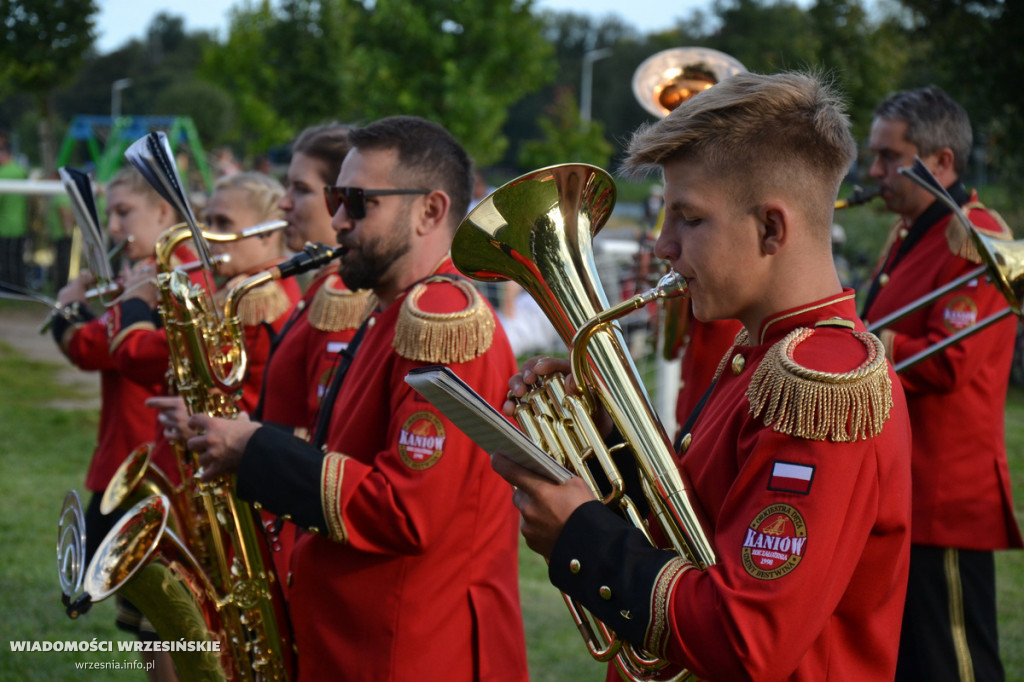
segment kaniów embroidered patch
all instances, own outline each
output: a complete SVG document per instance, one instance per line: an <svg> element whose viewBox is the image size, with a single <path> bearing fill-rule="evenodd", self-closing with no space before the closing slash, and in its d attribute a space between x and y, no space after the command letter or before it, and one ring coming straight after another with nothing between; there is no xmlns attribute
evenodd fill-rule
<svg viewBox="0 0 1024 682"><path fill-rule="evenodd" d="M808 538L806 524L801 514L791 505L779 503L770 505L757 514L747 529L741 550L741 558L744 569L753 577L763 580L772 580L782 577L794 570L801 561L806 551Z"/></svg>
<svg viewBox="0 0 1024 682"><path fill-rule="evenodd" d="M405 464L416 471L432 467L441 457L446 437L445 430L442 422L434 413L427 411L421 411L413 414L406 420L400 431L398 448L399 454Z"/></svg>
<svg viewBox="0 0 1024 682"><path fill-rule="evenodd" d="M947 302L943 312L943 324L948 332L954 333L975 325L977 321L977 307L973 299L963 295L954 297Z"/></svg>

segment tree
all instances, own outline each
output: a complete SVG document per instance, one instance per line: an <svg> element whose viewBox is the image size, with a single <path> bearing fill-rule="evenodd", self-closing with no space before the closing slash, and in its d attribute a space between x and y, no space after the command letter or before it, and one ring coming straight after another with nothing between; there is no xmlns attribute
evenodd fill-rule
<svg viewBox="0 0 1024 682"><path fill-rule="evenodd" d="M0 27L2 31L0 42L0 82L15 90L22 90L35 94L40 117L41 156L44 169L48 173L53 172L55 160L53 135L51 93L55 87L73 78L86 52L94 43L95 16L99 10L95 0L0 0Z"/></svg>
<svg viewBox="0 0 1024 682"><path fill-rule="evenodd" d="M530 12L531 0L492 0L488 2L452 2L448 0L286 0L276 12L266 0L256 5L247 5L233 13L227 44L211 48L203 76L221 84L237 97L241 127L253 127L261 143L280 142L281 133L330 118L358 122L395 114L419 115L442 123L455 135L482 166L499 159L507 143L501 131L509 107L525 93L537 87L549 76L551 47L541 36L541 25Z"/></svg>
<svg viewBox="0 0 1024 682"><path fill-rule="evenodd" d="M944 88L969 111L975 129L993 160L1006 172L1024 171L1024 89L1018 86L1020 74L1024 72L1024 4L1008 0L899 0L910 13L910 33L917 41L919 59L916 72L908 85L918 86L934 83Z"/></svg>
<svg viewBox="0 0 1024 682"><path fill-rule="evenodd" d="M573 94L568 88L562 88L557 91L554 102L549 109L548 114L540 119L539 125L544 136L540 139L528 141L523 144L519 158L521 167L531 169L567 162L587 163L607 169L613 150L612 145L605 140L603 126L598 122L583 122Z"/></svg>

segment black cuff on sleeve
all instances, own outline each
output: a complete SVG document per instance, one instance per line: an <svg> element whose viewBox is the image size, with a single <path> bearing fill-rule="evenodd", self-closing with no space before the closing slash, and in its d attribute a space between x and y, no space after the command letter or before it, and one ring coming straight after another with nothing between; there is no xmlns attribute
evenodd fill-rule
<svg viewBox="0 0 1024 682"><path fill-rule="evenodd" d="M261 426L251 437L246 447L237 477L237 492L240 497L282 516L287 515L299 526L323 529L327 526L322 506L320 490L323 453L308 443L276 428Z"/></svg>
<svg viewBox="0 0 1024 682"><path fill-rule="evenodd" d="M78 302L64 306L53 314L53 318L51 326L51 332L54 339L58 344L61 344L68 329L72 326L78 324L83 324L91 320L95 317L88 307Z"/></svg>
<svg viewBox="0 0 1024 682"><path fill-rule="evenodd" d="M120 303L120 310L121 328L125 329L133 325L143 323L154 323L154 310L146 302L139 298L128 298Z"/></svg>
<svg viewBox="0 0 1024 682"><path fill-rule="evenodd" d="M571 515L557 541L549 562L549 578L556 587L578 601L625 640L642 646L651 616L651 595L657 578L664 565L676 556L674 552L658 549L650 545L643 533L606 508L599 500L581 506Z"/></svg>

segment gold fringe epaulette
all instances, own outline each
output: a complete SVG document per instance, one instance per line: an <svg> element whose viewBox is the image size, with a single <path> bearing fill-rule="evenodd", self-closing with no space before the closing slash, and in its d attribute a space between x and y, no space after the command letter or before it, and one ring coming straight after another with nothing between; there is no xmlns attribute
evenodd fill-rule
<svg viewBox="0 0 1024 682"><path fill-rule="evenodd" d="M311 300L308 316L309 324L320 331L333 332L358 329L364 315L370 294L368 290L351 291L347 289L336 289L333 285L339 281L338 275L331 274Z"/></svg>
<svg viewBox="0 0 1024 682"><path fill-rule="evenodd" d="M283 287L277 281L272 281L245 293L238 305L238 315L244 326L252 326L267 322L273 322L290 309L292 305L292 301Z"/></svg>
<svg viewBox="0 0 1024 682"><path fill-rule="evenodd" d="M755 417L761 416L765 425L780 433L816 441L848 442L875 436L880 433L893 405L891 386L881 341L869 332L850 332L863 343L869 353L867 359L854 370L843 373L822 372L798 365L793 358L796 347L814 334L814 329L798 328L771 347L752 377L747 393L751 414Z"/></svg>
<svg viewBox="0 0 1024 682"><path fill-rule="evenodd" d="M464 280L435 277L416 284L403 301L396 324L393 346L400 356L413 361L446 364L467 362L481 355L489 349L492 344L495 326L494 318L486 303L473 286ZM467 305L463 310L449 313L433 313L425 311L418 307L418 302L430 282L443 282L458 287L466 297Z"/></svg>
<svg viewBox="0 0 1024 682"><path fill-rule="evenodd" d="M946 238L951 252L975 264L981 264L982 260L973 241L966 232L960 221L954 215L946 227ZM969 211L978 209L985 210L995 221L1001 227L998 231L982 228L976 225L974 227L980 233L997 240L1009 241L1013 238L1012 231L1000 215L993 210L987 208L979 202L973 201L963 206L963 211L969 215Z"/></svg>

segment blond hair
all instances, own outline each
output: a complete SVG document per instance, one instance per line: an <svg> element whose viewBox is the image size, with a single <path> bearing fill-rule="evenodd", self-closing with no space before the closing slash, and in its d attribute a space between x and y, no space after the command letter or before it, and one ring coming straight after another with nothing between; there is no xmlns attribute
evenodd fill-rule
<svg viewBox="0 0 1024 682"><path fill-rule="evenodd" d="M157 205L165 200L144 177L140 171L133 166L126 166L117 171L106 183L106 190L108 194L113 187L123 186L133 193L143 196L152 205Z"/></svg>
<svg viewBox="0 0 1024 682"><path fill-rule="evenodd" d="M261 222L280 218L282 214L278 204L286 191L279 181L265 174L253 171L248 171L222 177L215 182L214 191L233 189L241 191L246 193L248 202L257 212Z"/></svg>
<svg viewBox="0 0 1024 682"><path fill-rule="evenodd" d="M843 101L820 76L794 72L766 75L743 73L732 76L686 101L665 118L636 130L630 142L624 170L636 176L671 162L685 159L703 164L708 172L721 179L740 210L760 203L770 192L807 198L799 203L811 223L830 228L834 203L841 182L857 153Z"/></svg>

